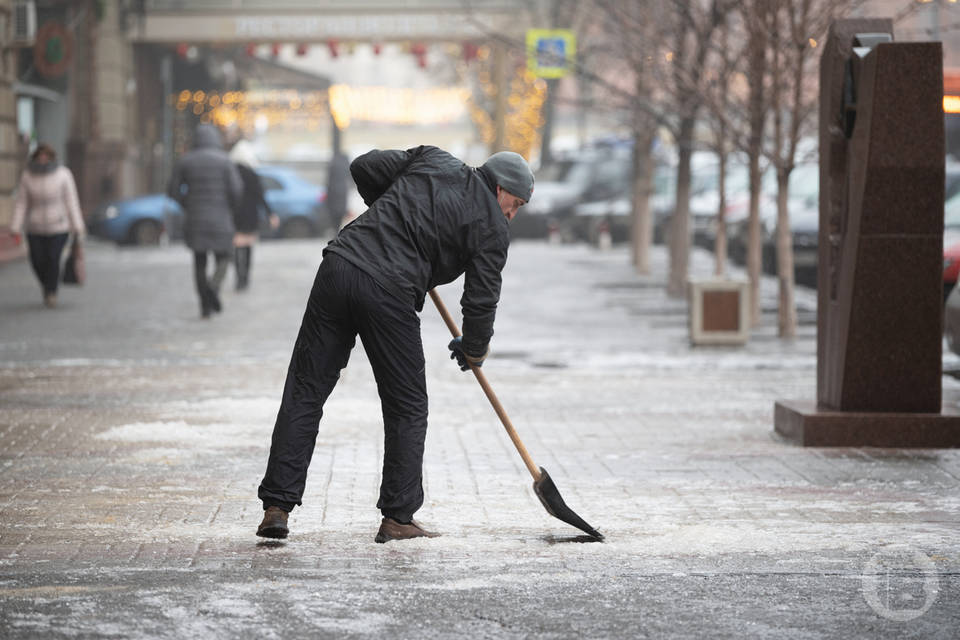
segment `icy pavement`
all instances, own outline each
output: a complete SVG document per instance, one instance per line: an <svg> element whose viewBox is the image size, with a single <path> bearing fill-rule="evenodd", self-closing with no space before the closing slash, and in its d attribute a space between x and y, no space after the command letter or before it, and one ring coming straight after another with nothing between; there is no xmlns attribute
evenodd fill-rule
<svg viewBox="0 0 960 640"><path fill-rule="evenodd" d="M448 333L428 301L422 317L431 410L425 465L426 503L417 517L444 537L374 545L382 433L375 383L359 347L326 408L303 507L291 514L291 538L267 543L252 535L262 513L254 495L264 466L285 368L322 245L313 241L258 245L251 292L225 295L225 313L209 322L199 320L184 248L129 251L98 244L89 248L89 286L62 294L59 310L43 310L26 262L0 266L0 627L3 637L403 637L444 638L877 637L956 638L960 623L960 454L951 450L803 449L780 442L772 431L773 402L783 398L813 398L815 381L815 293L799 291L800 336L788 343L775 338L775 281L764 281L764 318L747 347L695 348L688 346L685 303L663 295L667 255L657 247L652 276L633 275L625 252L518 242L511 249L492 355L484 369L535 461L549 470L568 504L607 536L607 543L577 544L578 531L548 516L532 491L529 475L475 381L447 359ZM695 251L691 270L707 275L712 257ZM449 308L458 309L457 283L440 291ZM948 401L960 397L960 383L943 378Z"/></svg>

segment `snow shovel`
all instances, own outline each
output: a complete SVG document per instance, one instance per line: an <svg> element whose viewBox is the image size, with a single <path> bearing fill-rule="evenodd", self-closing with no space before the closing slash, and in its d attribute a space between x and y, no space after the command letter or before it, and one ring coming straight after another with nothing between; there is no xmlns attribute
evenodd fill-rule
<svg viewBox="0 0 960 640"><path fill-rule="evenodd" d="M508 416L482 371L477 367L470 365L471 369L518 451L533 479L533 489L548 513L556 518L569 524L585 532L598 541L602 541L605 536L592 527L567 506L552 479L545 469L536 465L520 439ZM462 334L436 291L430 290L430 296L451 333L456 338Z"/></svg>

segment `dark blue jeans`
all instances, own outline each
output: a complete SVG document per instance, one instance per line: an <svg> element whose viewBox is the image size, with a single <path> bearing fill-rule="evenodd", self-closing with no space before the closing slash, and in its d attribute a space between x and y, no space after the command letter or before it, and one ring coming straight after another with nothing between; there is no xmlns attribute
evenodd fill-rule
<svg viewBox="0 0 960 640"><path fill-rule="evenodd" d="M60 275L60 260L68 238L69 233L49 234L27 234L30 262L35 273L43 288L44 294L53 294L57 292Z"/></svg>
<svg viewBox="0 0 960 640"><path fill-rule="evenodd" d="M384 427L384 460L378 507L383 515L407 522L423 504L422 465L428 414L424 358L420 332L420 321L412 301L404 302L387 292L367 274L344 259L328 253L320 266L308 301L289 367L280 407L275 424L267 470L257 493L265 507L276 506L288 511L300 504L325 402L335 386L359 335L372 367L380 396Z"/></svg>

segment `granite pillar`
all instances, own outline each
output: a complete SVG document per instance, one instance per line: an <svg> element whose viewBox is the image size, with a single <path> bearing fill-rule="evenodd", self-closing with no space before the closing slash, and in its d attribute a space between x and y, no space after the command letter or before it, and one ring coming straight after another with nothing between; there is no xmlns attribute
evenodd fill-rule
<svg viewBox="0 0 960 640"><path fill-rule="evenodd" d="M778 402L775 409L775 431L805 446L960 447L960 414L942 410L942 249L944 185L944 138L942 104L942 55L940 43L878 43L870 50L865 45L882 40L893 31L889 19L842 20L833 24L821 59L820 208L818 296L817 402Z"/></svg>

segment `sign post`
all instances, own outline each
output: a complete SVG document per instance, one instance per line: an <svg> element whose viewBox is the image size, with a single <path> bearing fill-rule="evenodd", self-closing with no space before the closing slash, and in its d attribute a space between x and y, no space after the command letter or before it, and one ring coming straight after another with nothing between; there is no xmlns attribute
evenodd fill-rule
<svg viewBox="0 0 960 640"><path fill-rule="evenodd" d="M563 77L572 69L575 61L576 47L576 38L572 30L562 29L528 29L526 37L527 67L535 76L549 79Z"/></svg>

